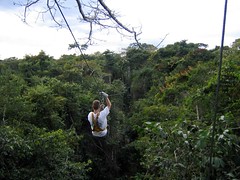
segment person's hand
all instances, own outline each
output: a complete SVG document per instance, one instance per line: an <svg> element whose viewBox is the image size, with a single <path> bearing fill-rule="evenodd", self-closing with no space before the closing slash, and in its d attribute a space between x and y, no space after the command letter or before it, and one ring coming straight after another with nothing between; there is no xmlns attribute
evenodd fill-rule
<svg viewBox="0 0 240 180"><path fill-rule="evenodd" d="M102 111L105 107L105 105L103 104L100 105L100 110Z"/></svg>
<svg viewBox="0 0 240 180"><path fill-rule="evenodd" d="M108 98L108 94L104 92L99 93L106 98Z"/></svg>

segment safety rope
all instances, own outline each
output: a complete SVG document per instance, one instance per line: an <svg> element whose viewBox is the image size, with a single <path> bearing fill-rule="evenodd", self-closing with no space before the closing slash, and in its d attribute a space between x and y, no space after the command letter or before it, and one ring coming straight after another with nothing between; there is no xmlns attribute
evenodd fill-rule
<svg viewBox="0 0 240 180"><path fill-rule="evenodd" d="M62 18L63 18L66 25L71 34L73 39L74 39L74 42L79 51L83 58L83 59L85 62L89 70L90 68L91 72L95 72L93 70L89 65L85 57L85 55L79 45L79 44L76 39L70 26L66 18L65 17L63 12L60 6L57 1L58 0L55 0L55 2L58 8L60 13L61 13ZM97 85L97 81L94 75L93 76L94 80ZM103 90L101 89L97 90L100 92Z"/></svg>
<svg viewBox="0 0 240 180"><path fill-rule="evenodd" d="M213 163L214 151L215 137L214 139L216 128L216 121L218 109L219 93L220 86L221 80L222 62L223 49L224 45L225 30L226 22L227 6L228 0L225 0L224 12L223 23L222 32L222 36L220 52L220 57L218 69L218 73L217 84L215 97L214 108L213 122L212 129L211 139L210 154L209 175L208 175L210 180L212 176L213 177L214 177L213 172Z"/></svg>

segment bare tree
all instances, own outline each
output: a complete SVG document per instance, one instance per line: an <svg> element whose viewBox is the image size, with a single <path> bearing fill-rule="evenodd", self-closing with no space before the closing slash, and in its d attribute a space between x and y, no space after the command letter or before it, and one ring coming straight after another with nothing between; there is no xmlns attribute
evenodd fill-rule
<svg viewBox="0 0 240 180"><path fill-rule="evenodd" d="M123 36L132 37L136 42L136 43L140 45L139 40L139 36L141 32L140 28L138 28L140 32L138 32L132 27L130 28L126 25L119 21L119 16L116 12L111 10L106 4L103 0L77 0L73 1L59 0L46 0L46 3L42 0L19 0L22 2L16 2L14 3L23 7L24 7L23 18L22 18L24 22L27 22L28 12L35 6L42 6L42 10L38 13L42 15L50 15L51 18L58 27L61 27L65 25L69 26L67 19L63 13L63 9L68 9L69 7L73 8L77 8L77 13L75 17L79 19L79 23L86 23L89 25L87 38L86 42L81 45L86 48L87 46L92 44L92 41L94 37L94 30L99 29L103 30L104 29L114 29ZM80 45L75 40L75 44L70 45L70 49ZM66 4L71 2L73 4ZM65 22L64 24L63 19ZM69 28L71 31L70 27Z"/></svg>

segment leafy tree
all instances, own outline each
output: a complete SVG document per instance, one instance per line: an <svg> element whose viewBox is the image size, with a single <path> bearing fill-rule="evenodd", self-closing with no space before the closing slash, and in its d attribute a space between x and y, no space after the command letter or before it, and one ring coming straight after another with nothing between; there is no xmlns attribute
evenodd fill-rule
<svg viewBox="0 0 240 180"><path fill-rule="evenodd" d="M153 70L150 68L142 68L141 70L135 71L133 73L133 77L132 81L131 88L132 97L134 100L139 98L143 98L145 94L149 91L153 84L152 79L153 74Z"/></svg>
<svg viewBox="0 0 240 180"><path fill-rule="evenodd" d="M32 116L31 109L32 111L32 106L25 98L24 100L23 94L26 90L27 86L25 82L21 77L14 74L10 74L8 73L0 76L0 81L1 85L0 90L0 95L1 93L0 99L1 103L0 108L0 114L2 118L2 121L3 125L6 121L10 121L14 119L23 120L29 120Z"/></svg>
<svg viewBox="0 0 240 180"><path fill-rule="evenodd" d="M123 66L124 66L123 61L120 55L115 53L108 50L104 52L103 53L105 61L105 66L104 64L105 70L106 72L110 73L111 77L109 78L113 79L109 81L107 82L111 82L112 80L118 79L124 79L123 73L124 75Z"/></svg>
<svg viewBox="0 0 240 180"><path fill-rule="evenodd" d="M44 51L42 51L36 56L26 56L23 60L19 65L20 73L23 74L24 79L31 85L32 84L32 80L31 77L36 76L42 77L47 76L49 76L49 71L51 68L53 61L54 61L53 58L46 55Z"/></svg>
<svg viewBox="0 0 240 180"><path fill-rule="evenodd" d="M240 43L240 39L236 39L233 43L232 45L232 49L239 50Z"/></svg>
<svg viewBox="0 0 240 180"><path fill-rule="evenodd" d="M31 178L36 179L47 179L51 178L56 179L87 179L87 175L88 167L90 161L85 163L77 160L74 154L74 144L80 141L79 137L75 136L73 131L65 132L61 130L51 132L47 132L43 130L27 124L22 123L20 127L2 126L0 127L1 131L0 130L1 137L0 142L1 146L1 150L0 157L1 161L0 163L1 171L0 175L1 179L27 179Z"/></svg>
<svg viewBox="0 0 240 180"><path fill-rule="evenodd" d="M207 45L189 43L183 41L155 50L152 46L143 44L141 49L132 44L123 55L108 51L85 56L64 55L56 61L41 51L38 56L27 56L22 60L12 59L0 62L1 103L0 110L1 123L0 130L0 145L1 149L0 158L0 179L46 179L50 177L60 179L184 179L203 179L208 178L209 164L209 148L213 147L214 155L211 160L215 179L239 179L239 150L239 82L239 52L236 41L232 47L225 47L220 88L220 98L218 106L216 130L213 142L211 138L212 132L212 119L216 85L216 77L219 48L211 50L204 49ZM96 140L91 134L91 130L86 117L91 108L91 103L93 99L103 100L99 94L100 89L106 91L109 95L113 104L109 118L110 132L106 140Z"/></svg>
<svg viewBox="0 0 240 180"><path fill-rule="evenodd" d="M142 68L146 62L150 55L150 52L148 51L137 48L129 48L131 49L127 50L126 54L126 58L129 63L130 70L132 71L133 70Z"/></svg>

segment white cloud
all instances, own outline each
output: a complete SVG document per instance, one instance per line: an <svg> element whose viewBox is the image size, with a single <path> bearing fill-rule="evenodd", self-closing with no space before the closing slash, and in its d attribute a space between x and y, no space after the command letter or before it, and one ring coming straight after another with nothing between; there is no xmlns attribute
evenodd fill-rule
<svg viewBox="0 0 240 180"><path fill-rule="evenodd" d="M216 44L220 46L222 29L223 13L225 1L215 0L180 0L182 1L176 0L150 0L146 1L132 0L130 1L126 0L116 1L109 0L110 6L124 14L123 21L135 24L143 25L142 31L143 31L141 36L144 41L148 43L157 42L157 39L161 40L166 34L169 34L164 42L165 43L172 43L183 40L187 40L190 42L198 43L199 42L209 44L209 47L214 48ZM228 2L227 22L226 27L225 44L230 45L236 38L240 38L240 21L237 20L240 18L240 11L238 10L240 6L240 0L233 0ZM236 36L232 37L234 31Z"/></svg>
<svg viewBox="0 0 240 180"><path fill-rule="evenodd" d="M28 25L22 22L16 15L9 13L4 12L0 12L0 19L4 26L0 30L0 47L1 51L0 54L0 58L3 59L10 57L22 57L28 54L36 55L42 50L43 50L50 55L58 57L64 53L68 53L68 44L72 42L71 37L69 33L66 29L60 29L58 30L54 28L50 28L46 26L39 26L35 24Z"/></svg>
<svg viewBox="0 0 240 180"><path fill-rule="evenodd" d="M162 45L166 45L172 43L183 40L188 40L188 42L209 44L209 48L213 48L217 45L220 45L221 40L223 13L225 0L181 0L150 0L146 1L134 0L106 0L109 7L122 16L120 19L125 25L131 25L137 28L142 27L141 42L157 45L167 33L168 35ZM8 6L7 10L2 7L0 14L1 27L0 30L0 59L4 59L10 57L16 57L20 58L28 54L36 55L42 50L51 56L57 58L63 54L80 53L76 50L68 51L68 44L73 43L72 37L67 28L61 29L51 28L52 22L48 20L47 15L42 22L41 17L36 24L36 9L31 11L31 16L28 17L29 26L23 23L17 15L23 13L23 9L15 8L11 11ZM85 53L92 53L98 51L102 52L107 49L114 51L118 51L126 47L135 40L123 37L112 30L106 31L100 31L95 33L95 44L88 49ZM240 0L231 0L228 4L227 22L226 26L225 45L230 45L235 39L240 38L240 13L239 9L240 5ZM83 42L81 38L87 37L88 27L79 23L75 14L72 10L67 10L66 15L72 14L75 16L66 16L77 39Z"/></svg>

